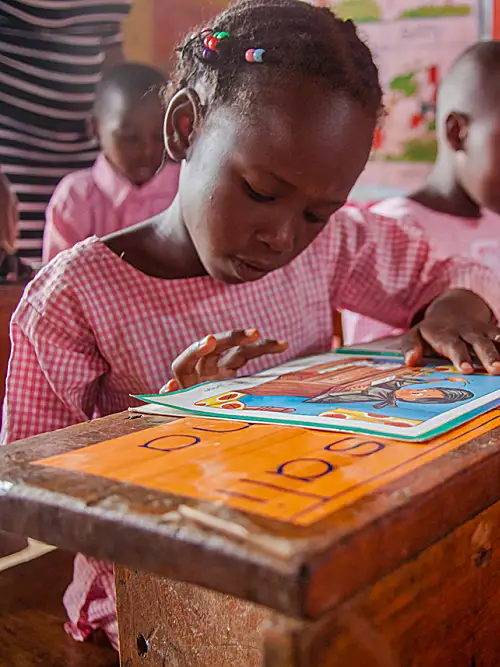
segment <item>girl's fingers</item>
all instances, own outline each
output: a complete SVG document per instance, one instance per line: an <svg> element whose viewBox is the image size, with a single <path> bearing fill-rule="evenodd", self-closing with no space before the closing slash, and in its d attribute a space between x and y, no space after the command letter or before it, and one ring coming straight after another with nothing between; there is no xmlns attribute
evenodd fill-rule
<svg viewBox="0 0 500 667"><path fill-rule="evenodd" d="M172 373L179 386L183 388L191 386L197 383L196 380L193 382L197 375L196 369L199 361L205 356L213 352L216 346L216 340L214 336L207 336L206 338L193 344L176 358L172 365Z"/></svg>
<svg viewBox="0 0 500 667"><path fill-rule="evenodd" d="M470 355L466 344L459 336L458 332L453 332L441 330L437 331L433 331L429 326L421 333L424 338L432 347L437 352L441 355L451 360L457 370L464 374L472 374L474 370Z"/></svg>
<svg viewBox="0 0 500 667"><path fill-rule="evenodd" d="M415 366L422 362L423 354L423 341L418 327L415 327L405 334L404 334L401 340L401 350L403 354L405 362L408 366Z"/></svg>
<svg viewBox="0 0 500 667"><path fill-rule="evenodd" d="M221 366L235 371L240 369L250 360L268 354L279 354L285 351L288 347L287 341L278 341L265 339L244 347L236 347L227 354L221 362Z"/></svg>
<svg viewBox="0 0 500 667"><path fill-rule="evenodd" d="M172 373L179 388L186 388L198 384L205 375L216 375L221 354L235 346L244 346L254 342L259 338L259 333L255 328L246 330L235 330L208 336L201 341L196 342L179 355L172 365Z"/></svg>
<svg viewBox="0 0 500 667"><path fill-rule="evenodd" d="M179 385L177 381L173 379L169 381L164 389L164 393L167 393L177 391L180 389Z"/></svg>
<svg viewBox="0 0 500 667"><path fill-rule="evenodd" d="M258 340L259 336L259 332L255 329L248 329L246 330L234 330L214 335L216 342L214 349L200 360L197 365L197 372L200 377L215 377L219 371L221 356L226 354L231 348L238 347L243 347L251 344Z"/></svg>
<svg viewBox="0 0 500 667"><path fill-rule="evenodd" d="M500 343L500 328L497 326L493 324L488 324L490 325L485 325L485 335L493 341L497 343Z"/></svg>
<svg viewBox="0 0 500 667"><path fill-rule="evenodd" d="M487 333L483 334L480 334L472 332L464 331L462 337L473 349L478 358L488 372L488 373L497 375L500 374L500 355L496 346Z"/></svg>

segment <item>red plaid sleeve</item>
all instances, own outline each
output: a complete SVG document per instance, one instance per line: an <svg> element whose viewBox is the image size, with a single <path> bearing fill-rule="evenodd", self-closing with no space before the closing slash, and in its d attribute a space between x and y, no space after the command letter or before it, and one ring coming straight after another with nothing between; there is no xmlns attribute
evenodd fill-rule
<svg viewBox="0 0 500 667"><path fill-rule="evenodd" d="M6 384L1 439L3 444L34 435L51 431L90 419L96 404L98 380L107 371L107 364L100 355L83 320L75 316L75 306L67 295L59 294L54 303L47 299L45 312L39 312L33 303L33 294L29 293L22 300L13 318L11 325L12 350ZM53 313L57 310L60 315L55 322Z"/></svg>
<svg viewBox="0 0 500 667"><path fill-rule="evenodd" d="M415 314L444 292L453 288L469 289L481 296L490 306L498 320L500 313L500 284L494 273L487 268L461 258L438 260L432 253L424 232L407 221L386 219L371 213L350 208L336 215L330 237L333 244L333 263L332 298L337 308L353 311L401 329L408 328Z"/></svg>

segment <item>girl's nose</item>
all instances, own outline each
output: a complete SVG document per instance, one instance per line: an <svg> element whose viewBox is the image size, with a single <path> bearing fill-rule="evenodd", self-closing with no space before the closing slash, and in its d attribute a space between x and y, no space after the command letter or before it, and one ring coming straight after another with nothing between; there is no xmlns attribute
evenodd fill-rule
<svg viewBox="0 0 500 667"><path fill-rule="evenodd" d="M260 241L266 245L277 254L291 254L295 246L295 241L296 235L294 218L292 216L287 220L274 223L270 223L268 227L260 231L257 235Z"/></svg>

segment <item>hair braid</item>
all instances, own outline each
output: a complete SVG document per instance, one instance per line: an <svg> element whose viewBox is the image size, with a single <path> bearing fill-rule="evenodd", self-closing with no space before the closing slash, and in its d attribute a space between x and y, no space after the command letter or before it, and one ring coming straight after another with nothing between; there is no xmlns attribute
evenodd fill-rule
<svg viewBox="0 0 500 667"><path fill-rule="evenodd" d="M209 29L230 34L218 46L218 58L213 62L204 60L202 38L189 38L178 48L178 61L169 90L173 92L183 87L204 83L211 92L210 102L242 98L247 93L241 89L241 73L262 70L264 66L245 62L245 51L260 48L265 50L264 69L271 67L284 76L291 76L295 73L323 80L331 88L342 91L358 102L371 113L379 114L381 107L382 94L377 71L369 49L359 37L353 23L336 17L328 8L321 8L299 0L242 0L227 9L212 21ZM245 76L245 86L252 85L252 77ZM255 86L261 78L255 76Z"/></svg>

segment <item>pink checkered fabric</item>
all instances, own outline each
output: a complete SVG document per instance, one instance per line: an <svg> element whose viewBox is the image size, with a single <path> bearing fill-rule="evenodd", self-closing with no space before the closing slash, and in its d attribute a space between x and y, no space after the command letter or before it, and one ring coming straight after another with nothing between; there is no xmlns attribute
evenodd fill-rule
<svg viewBox="0 0 500 667"><path fill-rule="evenodd" d="M284 361L330 349L333 333L333 314L336 309L347 309L384 320L396 327L407 327L413 315L448 287L469 287L481 295L493 306L500 305L500 286L490 270L459 260L435 261L420 230L349 207L338 213L319 236L294 262L254 283L226 285L205 277L169 281L147 277L114 254L95 236L62 253L38 274L25 293L11 324L12 352L7 379L2 438L4 443L124 410L132 404L128 394L157 392L169 378L171 362L187 345L207 334L234 328L257 327L263 335L290 342L290 348L280 357ZM102 627L114 645L118 645L111 566L79 555L76 562L75 577L64 598L69 617L68 631L77 639L84 640L94 628ZM277 363L275 358L266 357L249 362L247 371L255 372Z"/></svg>

